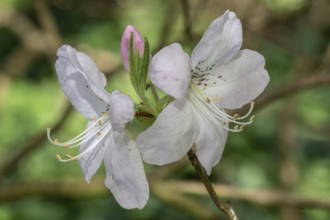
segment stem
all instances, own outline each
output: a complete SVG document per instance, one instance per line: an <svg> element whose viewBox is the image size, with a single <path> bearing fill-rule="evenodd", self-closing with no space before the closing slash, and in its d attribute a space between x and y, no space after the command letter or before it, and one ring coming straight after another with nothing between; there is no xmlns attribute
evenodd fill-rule
<svg viewBox="0 0 330 220"><path fill-rule="evenodd" d="M204 185L213 201L217 208L225 213L230 219L231 220L239 220L230 204L226 203L221 203L209 179L197 156L194 151L191 149L187 152L189 159L194 167L197 173Z"/></svg>
<svg viewBox="0 0 330 220"><path fill-rule="evenodd" d="M150 88L155 101L156 101L157 104L159 100L159 97L155 88L153 84L151 82L150 84Z"/></svg>

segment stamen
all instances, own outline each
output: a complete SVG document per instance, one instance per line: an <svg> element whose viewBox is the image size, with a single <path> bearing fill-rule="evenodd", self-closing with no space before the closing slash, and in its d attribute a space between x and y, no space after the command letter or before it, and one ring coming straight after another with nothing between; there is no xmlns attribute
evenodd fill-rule
<svg viewBox="0 0 330 220"><path fill-rule="evenodd" d="M56 139L53 141L50 136L51 129L49 126L47 129L47 136L49 141L53 144L59 146L63 146L67 148L73 148L78 146L82 143L86 142L86 138L87 140L93 137L94 133L95 132L88 133L89 131L101 122L102 125L102 121L105 117L105 115L103 115L100 119L96 121L90 126L77 136L69 141L62 143L61 143ZM105 124L103 124L103 127L110 123L110 120L107 120Z"/></svg>
<svg viewBox="0 0 330 220"><path fill-rule="evenodd" d="M56 154L56 156L58 160L62 160L62 157L58 154Z"/></svg>
<svg viewBox="0 0 330 220"><path fill-rule="evenodd" d="M245 127L245 125L248 125L252 123L254 119L254 115L253 117L252 115L249 121L241 122L243 121L237 121L243 119L249 116L252 111L254 106L254 102L251 102L249 111L244 115L242 116L236 113L232 116L228 114L223 110L219 109L211 100L211 99L203 94L200 89L196 88L195 89L193 85L190 90L191 91L188 95L193 104L195 103L198 110L200 112L207 118L214 118L221 124L223 128L229 131L235 132L239 132L243 130ZM235 124L234 128L230 128L227 123L233 123ZM208 105L203 105L202 104L203 108L197 103L204 102L208 103ZM213 100L218 98L216 95L213 99Z"/></svg>
<svg viewBox="0 0 330 220"><path fill-rule="evenodd" d="M58 157L59 161L63 162L76 161L80 159L83 156L93 150L99 146L102 146L106 140L106 137L107 139L109 133L112 132L112 127L110 126L106 126L101 135L100 139L99 139L96 141L92 142L90 146L88 146L88 148L79 154L75 156L69 155L71 154L66 154L67 159L63 159L60 157Z"/></svg>

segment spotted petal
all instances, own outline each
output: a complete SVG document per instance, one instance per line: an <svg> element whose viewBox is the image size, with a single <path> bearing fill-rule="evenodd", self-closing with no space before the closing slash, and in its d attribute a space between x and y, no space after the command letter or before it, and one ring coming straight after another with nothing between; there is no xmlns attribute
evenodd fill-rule
<svg viewBox="0 0 330 220"><path fill-rule="evenodd" d="M97 68L94 62L86 55L80 52L78 52L70 46L65 45L58 49L58 57L55 66L59 81L65 94L70 100L74 107L81 113L90 118L100 115L100 113L106 109L106 103L109 99L109 95L103 88L106 82L103 74Z"/></svg>
<svg viewBox="0 0 330 220"><path fill-rule="evenodd" d="M153 84L154 84L166 93L177 99L183 99L186 95L188 87L190 83L190 60L189 56L185 53L180 45L175 43L164 48L157 53L153 58L151 63L150 78Z"/></svg>
<svg viewBox="0 0 330 220"><path fill-rule="evenodd" d="M124 208L129 209L137 208L142 209L148 201L149 195L149 188L140 154L136 147L135 143L123 132L117 134L115 139L112 135L109 144L111 146L107 146L107 149L104 162L106 170L106 176L105 185L110 189L117 202Z"/></svg>
<svg viewBox="0 0 330 220"><path fill-rule="evenodd" d="M205 32L202 38L193 51L191 59L192 61L192 70L199 71L195 68L198 66L204 71L207 67L212 68L211 66L217 62L222 63L226 63L238 52L241 47L242 43L242 27L239 19L237 18L235 13L230 11L226 11L222 16L218 18L213 21Z"/></svg>
<svg viewBox="0 0 330 220"><path fill-rule="evenodd" d="M214 77L210 77L211 86L206 87L204 91L205 94L210 97L221 97L221 101L219 104L224 108L231 109L235 109L239 108L255 99L265 88L269 81L269 77L268 72L264 69L265 61L262 55L254 51L245 49L241 51L227 64L218 66L215 71L219 74L220 78ZM216 86L212 86L212 81L216 81Z"/></svg>
<svg viewBox="0 0 330 220"><path fill-rule="evenodd" d="M194 117L191 103L187 101L183 103L176 100L168 105L159 115L153 125L139 135L136 140L137 145L142 155L143 160L151 164L162 165L177 161L183 157L193 145L196 135L196 130Z"/></svg>

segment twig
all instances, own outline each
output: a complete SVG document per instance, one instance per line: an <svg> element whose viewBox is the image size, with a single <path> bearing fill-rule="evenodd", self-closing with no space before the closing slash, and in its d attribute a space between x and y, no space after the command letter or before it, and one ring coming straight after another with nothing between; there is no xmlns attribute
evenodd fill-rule
<svg viewBox="0 0 330 220"><path fill-rule="evenodd" d="M307 78L302 79L295 82L290 82L285 85L282 86L261 96L256 100L256 104L257 108L261 108L275 100L297 93L303 90L321 85L330 85L330 73L324 72L326 73L319 73L311 76Z"/></svg>
<svg viewBox="0 0 330 220"><path fill-rule="evenodd" d="M157 47L154 48L156 49L152 51L154 52L160 50L167 42L168 39L171 34L173 26L173 24L179 15L177 8L177 1L175 0L170 0L172 1L168 1L168 7L166 10L166 12L163 24L160 31L159 40Z"/></svg>
<svg viewBox="0 0 330 220"><path fill-rule="evenodd" d="M330 198L325 199L309 197L305 196L298 196L284 191L272 189L244 189L236 187L220 184L213 184L216 193L221 193L222 197L229 199L251 202L259 205L266 206L276 206L280 207L287 206L285 207L307 208L330 209ZM200 183L196 182L178 181L170 181L166 183L173 186L170 187L178 192L183 193L199 195L206 195L204 187Z"/></svg>
<svg viewBox="0 0 330 220"><path fill-rule="evenodd" d="M180 208L185 211L189 214L198 219L214 219L219 218L211 210L207 208L202 206L198 201L190 199L190 197L188 197L181 193L178 193L174 190L170 188L169 187L166 181L158 181L160 180L153 182L151 186L153 194L163 201L176 208Z"/></svg>
<svg viewBox="0 0 330 220"><path fill-rule="evenodd" d="M47 140L46 131L44 130L38 134L31 140L27 141L25 145L21 147L19 151L13 155L5 162L1 165L0 170L0 181L8 174L13 170L16 169L17 165L22 158L23 158L35 150L41 147L43 143ZM60 119L53 128L53 132L56 132L64 123L70 114L73 108L69 105L68 105L65 110L61 118Z"/></svg>
<svg viewBox="0 0 330 220"><path fill-rule="evenodd" d="M184 20L184 26L185 36L188 40L192 40L192 31L191 20L190 9L189 0L181 0L182 11Z"/></svg>
<svg viewBox="0 0 330 220"><path fill-rule="evenodd" d="M195 153L191 148L188 153L188 156L198 175L203 183L214 203L218 209L222 211L232 220L238 220L238 218L235 213L235 212L231 206L227 203L221 203L209 179L206 173L197 157Z"/></svg>
<svg viewBox="0 0 330 220"><path fill-rule="evenodd" d="M82 179L73 181L65 180L39 180L19 182L9 183L0 187L0 202L8 202L8 201L21 199L32 196L42 196L48 198L84 199L109 197L110 194L108 190L104 185L104 177L94 177L90 184L88 184ZM213 184L215 192L221 194L224 198L249 202L265 206L281 207L285 206L288 207L305 208L330 209L330 199L325 199L302 196L298 196L293 194L278 190L270 189L244 189L222 184ZM193 181L176 181L173 180L164 182L156 181L151 183L152 187L156 186L155 190L159 187L164 186L169 191L174 193L207 196L204 185L199 182Z"/></svg>

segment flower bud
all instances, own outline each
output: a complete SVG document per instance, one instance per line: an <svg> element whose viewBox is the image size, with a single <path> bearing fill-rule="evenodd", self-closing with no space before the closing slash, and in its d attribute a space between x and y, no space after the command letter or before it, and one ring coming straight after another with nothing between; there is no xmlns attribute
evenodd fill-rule
<svg viewBox="0 0 330 220"><path fill-rule="evenodd" d="M122 36L121 43L121 53L122 61L124 65L124 67L128 70L130 69L129 58L129 49L131 34L133 34L133 52L134 54L138 51L140 55L142 55L144 51L144 40L143 38L137 30L133 26L129 25L128 25L125 30Z"/></svg>

